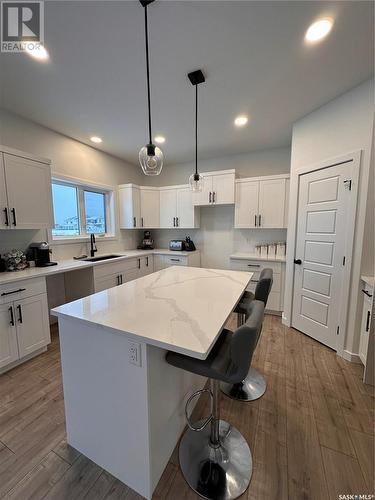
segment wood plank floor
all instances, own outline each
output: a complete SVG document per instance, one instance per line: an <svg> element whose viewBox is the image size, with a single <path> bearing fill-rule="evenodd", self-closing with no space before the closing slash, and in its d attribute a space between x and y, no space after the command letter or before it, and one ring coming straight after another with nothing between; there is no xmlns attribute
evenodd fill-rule
<svg viewBox="0 0 375 500"><path fill-rule="evenodd" d="M338 494L374 494L374 392L371 386L362 385L362 366L351 364L337 357L334 352L294 330L282 326L279 317L266 316L262 335L253 362L254 366L265 375L268 385L265 395L259 400L252 403L239 403L223 396L221 400L222 418L228 420L239 429L249 442L254 460L253 476L248 490L241 499L262 500L304 499L309 500L338 499ZM141 497L65 443L64 407L58 337L56 331L47 352L0 377L0 497L15 499L59 499L63 500L88 499L140 499ZM154 499L172 500L199 498L187 486L179 470L176 451L172 456L155 492ZM207 414L207 401L201 400L196 413ZM235 323L232 317L229 327Z"/></svg>

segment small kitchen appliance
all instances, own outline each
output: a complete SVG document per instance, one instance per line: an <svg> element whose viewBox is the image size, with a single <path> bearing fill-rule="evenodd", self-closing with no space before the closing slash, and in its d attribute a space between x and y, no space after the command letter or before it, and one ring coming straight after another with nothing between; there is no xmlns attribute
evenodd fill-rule
<svg viewBox="0 0 375 500"><path fill-rule="evenodd" d="M50 262L50 254L52 253L47 242L40 242L36 243L30 243L27 254L27 259L30 261L35 261L35 267L46 267L50 266L57 265L57 262Z"/></svg>
<svg viewBox="0 0 375 500"><path fill-rule="evenodd" d="M196 250L196 248L193 242L188 235L185 240L171 240L169 244L169 250L176 251L187 251L187 252Z"/></svg>
<svg viewBox="0 0 375 500"><path fill-rule="evenodd" d="M141 244L138 247L138 249L147 250L149 249L150 250L154 249L154 241L151 237L151 235L150 231L146 230L148 231L144 231L144 237Z"/></svg>

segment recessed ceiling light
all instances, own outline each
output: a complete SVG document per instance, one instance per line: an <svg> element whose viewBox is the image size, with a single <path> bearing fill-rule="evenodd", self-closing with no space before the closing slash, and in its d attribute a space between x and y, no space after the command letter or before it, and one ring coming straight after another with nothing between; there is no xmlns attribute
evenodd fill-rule
<svg viewBox="0 0 375 500"><path fill-rule="evenodd" d="M26 50L25 48L26 53L32 57L41 61L45 61L49 59L49 55L47 50L46 49L43 45L38 45L33 43L29 43L28 45L27 43Z"/></svg>
<svg viewBox="0 0 375 500"><path fill-rule="evenodd" d="M248 122L248 117L245 115L241 115L237 117L236 117L234 121L234 123L237 127L241 127L247 124Z"/></svg>
<svg viewBox="0 0 375 500"><path fill-rule="evenodd" d="M158 135L160 136L155 136L154 141L159 144L161 144L165 143L165 139L166 140L164 136Z"/></svg>
<svg viewBox="0 0 375 500"><path fill-rule="evenodd" d="M102 141L103 140L99 137L97 136L93 136L89 138L91 139L90 140L95 143L101 143Z"/></svg>
<svg viewBox="0 0 375 500"><path fill-rule="evenodd" d="M317 42L321 40L327 36L331 30L333 25L333 20L328 18L324 18L326 19L321 19L315 22L310 26L306 32L305 37L305 41L309 43L313 43Z"/></svg>

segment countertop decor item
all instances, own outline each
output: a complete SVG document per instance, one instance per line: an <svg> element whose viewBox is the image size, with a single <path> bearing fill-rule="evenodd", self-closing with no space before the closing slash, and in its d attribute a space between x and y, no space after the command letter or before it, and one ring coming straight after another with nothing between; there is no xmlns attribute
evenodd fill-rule
<svg viewBox="0 0 375 500"><path fill-rule="evenodd" d="M155 0L140 0L141 5L144 7L145 19L145 35L146 57L147 90L148 98L148 120L149 140L148 144L143 147L142 148L139 153L139 158L140 164L145 175L155 176L160 174L163 166L163 154L160 148L155 146L152 140L151 117L151 104L150 81L149 56L148 30L147 6Z"/></svg>
<svg viewBox="0 0 375 500"><path fill-rule="evenodd" d="M6 270L11 272L16 271L20 271L25 269L28 267L28 263L24 252L20 250L13 249L13 250L9 252L4 255L5 258Z"/></svg>
<svg viewBox="0 0 375 500"><path fill-rule="evenodd" d="M189 181L190 187L193 192L201 192L203 189L204 181L204 177L200 174L198 172L197 158L198 152L198 85L205 82L205 78L203 73L200 69L195 71L190 73L189 72L188 77L193 86L195 86L195 172L189 177Z"/></svg>

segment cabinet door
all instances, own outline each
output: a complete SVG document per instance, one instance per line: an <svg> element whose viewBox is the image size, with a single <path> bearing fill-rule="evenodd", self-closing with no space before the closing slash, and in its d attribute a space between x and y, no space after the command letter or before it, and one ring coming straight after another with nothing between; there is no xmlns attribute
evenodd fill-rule
<svg viewBox="0 0 375 500"><path fill-rule="evenodd" d="M212 204L213 181L213 176L211 175L205 175L204 178L203 188L201 192L194 192L192 197L193 201L193 205L198 206L207 205Z"/></svg>
<svg viewBox="0 0 375 500"><path fill-rule="evenodd" d="M151 255L149 256L145 256L140 258L140 276L144 276L152 273L153 271L153 256Z"/></svg>
<svg viewBox="0 0 375 500"><path fill-rule="evenodd" d="M142 188L140 190L141 221L141 227L150 228L158 228L160 221L160 196L158 190L153 190Z"/></svg>
<svg viewBox="0 0 375 500"><path fill-rule="evenodd" d="M371 311L372 305L371 300L364 296L363 304L362 321L361 326L360 337L359 356L363 364L366 365L367 359L367 355L369 340L369 334L371 318Z"/></svg>
<svg viewBox="0 0 375 500"><path fill-rule="evenodd" d="M42 294L14 302L15 316L15 320L17 327L17 333L19 352L20 358L26 356L50 343L50 335L48 311L47 294Z"/></svg>
<svg viewBox="0 0 375 500"><path fill-rule="evenodd" d="M124 283L132 281L140 277L141 277L141 269L135 269L127 271L126 272L122 274L123 282Z"/></svg>
<svg viewBox="0 0 375 500"><path fill-rule="evenodd" d="M0 306L0 369L11 363L19 359L16 331L16 327L12 323L15 325L15 315L13 303L9 303L4 305Z"/></svg>
<svg viewBox="0 0 375 500"><path fill-rule="evenodd" d="M160 192L160 228L171 228L176 227L177 208L176 205L176 189L161 189Z"/></svg>
<svg viewBox="0 0 375 500"><path fill-rule="evenodd" d="M95 293L112 288L121 284L121 275L120 273L118 274L113 274L104 278L96 279L95 282Z"/></svg>
<svg viewBox="0 0 375 500"><path fill-rule="evenodd" d="M289 205L290 183L290 179L288 177L285 182L285 198L284 217L284 225L283 227L287 228L288 226Z"/></svg>
<svg viewBox="0 0 375 500"><path fill-rule="evenodd" d="M212 188L213 192L213 204L230 204L234 203L235 173L228 173L230 174L214 175L213 178Z"/></svg>
<svg viewBox="0 0 375 500"><path fill-rule="evenodd" d="M165 268L164 257L163 255L154 255L153 258L153 271L156 272L161 270Z"/></svg>
<svg viewBox="0 0 375 500"><path fill-rule="evenodd" d="M285 178L281 179L275 179L260 181L259 196L259 216L258 220L260 220L260 227L265 228L284 228L284 216L285 194Z"/></svg>
<svg viewBox="0 0 375 500"><path fill-rule="evenodd" d="M9 214L12 228L25 229L53 228L53 224L51 183L51 175L50 166L42 163L7 154L4 154L5 176L9 209L13 213Z"/></svg>
<svg viewBox="0 0 375 500"><path fill-rule="evenodd" d="M124 229L139 228L141 227L141 215L140 192L139 188L135 186L127 186L119 189L120 220L120 228Z"/></svg>
<svg viewBox="0 0 375 500"><path fill-rule="evenodd" d="M4 169L3 154L0 153L0 229L5 229L9 228L9 220L8 203L6 190L5 179L5 173Z"/></svg>
<svg viewBox="0 0 375 500"><path fill-rule="evenodd" d="M190 188L183 188L177 189L177 215L178 219L177 222L177 226L183 228L193 228L198 226L195 220L195 210L196 210L193 204L193 194Z"/></svg>
<svg viewBox="0 0 375 500"><path fill-rule="evenodd" d="M258 206L259 200L259 181L250 181L248 182L237 182L236 185L235 208L235 228L252 228L257 227Z"/></svg>

